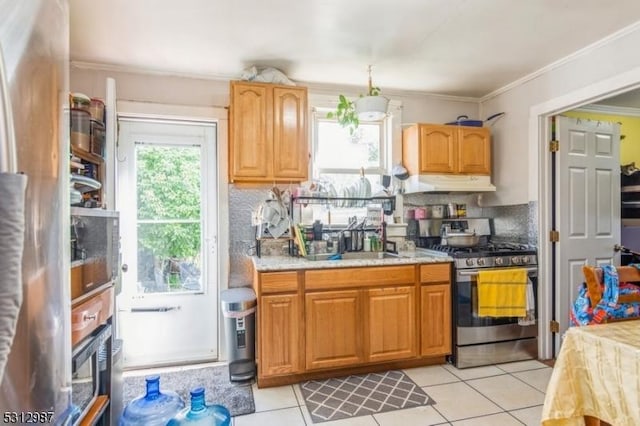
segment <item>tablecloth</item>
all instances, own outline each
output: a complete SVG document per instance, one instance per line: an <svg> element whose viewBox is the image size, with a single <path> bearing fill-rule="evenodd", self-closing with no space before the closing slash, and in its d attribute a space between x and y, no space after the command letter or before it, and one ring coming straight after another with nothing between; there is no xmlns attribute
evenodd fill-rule
<svg viewBox="0 0 640 426"><path fill-rule="evenodd" d="M632 320L605 324L570 328L566 333L547 389L542 415L542 424L546 426L567 425L584 425L583 415L592 416L616 426L640 426L640 320Z"/></svg>

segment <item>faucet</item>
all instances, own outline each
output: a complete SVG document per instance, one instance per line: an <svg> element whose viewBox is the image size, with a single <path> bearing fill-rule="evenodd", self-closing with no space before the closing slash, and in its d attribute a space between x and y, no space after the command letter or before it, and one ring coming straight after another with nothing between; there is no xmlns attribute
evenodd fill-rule
<svg viewBox="0 0 640 426"><path fill-rule="evenodd" d="M338 248L337 252L341 254L347 251L350 245L350 240L348 245L346 239L346 233L350 231L355 224L357 219L354 217L348 217L348 223L347 227L339 231L338 232Z"/></svg>

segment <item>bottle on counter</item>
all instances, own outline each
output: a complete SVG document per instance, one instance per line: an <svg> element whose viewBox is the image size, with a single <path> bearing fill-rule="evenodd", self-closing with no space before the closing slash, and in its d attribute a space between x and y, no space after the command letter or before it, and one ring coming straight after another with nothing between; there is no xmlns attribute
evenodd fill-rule
<svg viewBox="0 0 640 426"><path fill-rule="evenodd" d="M313 231L313 240L316 241L321 241L322 239L322 235L323 225L321 221L319 220L315 220L312 227Z"/></svg>
<svg viewBox="0 0 640 426"><path fill-rule="evenodd" d="M207 405L205 401L205 390L202 386L194 389L190 392L191 396L191 406L183 409L168 422L167 426L193 425L204 426L229 426L231 417L230 413L227 408L221 405Z"/></svg>
<svg viewBox="0 0 640 426"><path fill-rule="evenodd" d="M185 403L177 393L172 391L165 391L161 392L159 385L160 375L146 377L146 393L132 400L125 408L119 422L119 426L163 426L185 407Z"/></svg>

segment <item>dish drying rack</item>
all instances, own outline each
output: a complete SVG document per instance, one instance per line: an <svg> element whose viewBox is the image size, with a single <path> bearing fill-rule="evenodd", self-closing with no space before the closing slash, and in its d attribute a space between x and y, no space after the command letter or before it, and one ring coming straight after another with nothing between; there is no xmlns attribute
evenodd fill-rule
<svg viewBox="0 0 640 426"><path fill-rule="evenodd" d="M349 204L364 207L380 205L378 220L374 216L375 209L369 210L366 219L358 225L357 221L351 221L349 226L323 226L321 234L338 234L339 250L343 248L347 251L363 251L364 243L345 247L345 243L341 241L343 232L361 232L364 239L364 234L380 231L382 251L395 251L395 243L386 241L386 223L383 215L391 215L395 209L395 196L349 197L338 197L321 194L314 194L307 196L291 196L291 215L293 224L293 213L296 206L319 205L338 205ZM305 258L308 253L301 251L301 247L306 245L304 235L313 234L313 226L306 226L301 229L297 228L299 232L294 229L293 239L289 241L289 252L290 256L301 255ZM366 221L370 222L370 226L363 226ZM294 228L299 227L294 224Z"/></svg>

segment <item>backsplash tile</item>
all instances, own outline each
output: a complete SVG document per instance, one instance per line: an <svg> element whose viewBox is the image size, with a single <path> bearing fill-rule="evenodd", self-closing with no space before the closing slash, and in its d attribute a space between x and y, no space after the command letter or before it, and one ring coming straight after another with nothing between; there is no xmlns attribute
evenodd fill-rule
<svg viewBox="0 0 640 426"><path fill-rule="evenodd" d="M230 259L230 268L229 287L237 287L250 285L252 281L252 269L250 256L255 253L255 239L254 230L251 224L251 215L266 198L269 190L271 186L258 187L254 188L239 188L231 183L229 186L229 204L230 232L229 236L230 244L229 255Z"/></svg>
<svg viewBox="0 0 640 426"><path fill-rule="evenodd" d="M478 206L477 199L477 194L440 194L421 193L404 195L404 210L414 207L435 204L444 204L453 203L466 205L468 217L486 217L493 218L495 235L503 238L517 241L537 246L538 221L537 216L537 202L531 202L524 204L505 206L483 207Z"/></svg>
<svg viewBox="0 0 640 426"><path fill-rule="evenodd" d="M263 185L250 188L240 188L230 183L229 188L229 205L230 229L229 239L230 243L229 252L230 263L229 280L229 287L250 286L253 278L251 257L256 253L255 229L251 224L252 213L267 199L269 192L273 185ZM286 245L288 241L280 239L271 241L265 240L261 245L263 254L282 254L282 247Z"/></svg>
<svg viewBox="0 0 640 426"><path fill-rule="evenodd" d="M494 219L494 228L496 236L512 239L537 246L538 221L537 216L537 202L533 201L526 204L491 207L479 207L477 201L477 194L436 194L423 193L404 195L403 200L404 209L432 204L446 204L451 203L466 204L468 217L490 217ZM229 251L230 261L230 287L246 286L251 284L252 278L252 269L250 256L255 255L255 240L254 229L251 225L251 214L267 197L271 185L249 188L240 188L230 183L229 187L230 247ZM280 254L286 244L285 240L263 242L262 249L264 253Z"/></svg>

